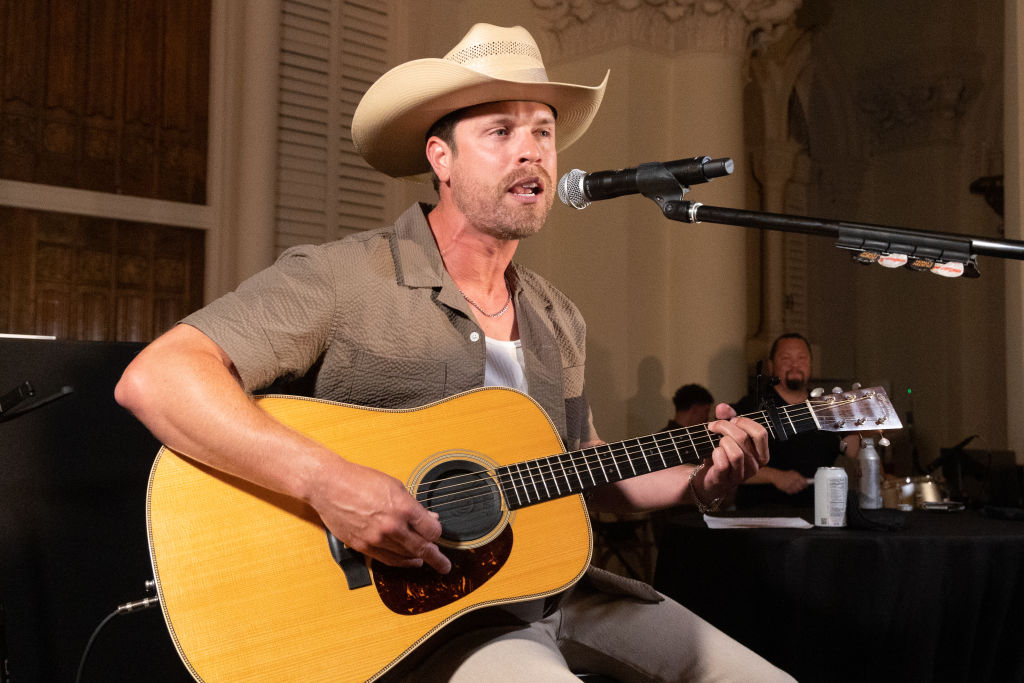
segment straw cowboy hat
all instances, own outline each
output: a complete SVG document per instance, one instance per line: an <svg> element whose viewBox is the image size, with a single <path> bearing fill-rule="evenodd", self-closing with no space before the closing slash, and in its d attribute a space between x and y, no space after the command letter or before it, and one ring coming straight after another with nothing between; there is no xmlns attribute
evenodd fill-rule
<svg viewBox="0 0 1024 683"><path fill-rule="evenodd" d="M528 31L520 26L506 28L478 22L444 58L419 59L399 65L381 76L366 92L355 111L352 123L352 137L356 149L371 166L392 177L412 176L431 171L425 155L426 133L434 123L449 113L462 108L496 101L521 100L542 102L555 110L557 118L557 149L562 150L577 140L589 126L602 100L608 77L598 86L591 87L549 81L537 45Z"/></svg>

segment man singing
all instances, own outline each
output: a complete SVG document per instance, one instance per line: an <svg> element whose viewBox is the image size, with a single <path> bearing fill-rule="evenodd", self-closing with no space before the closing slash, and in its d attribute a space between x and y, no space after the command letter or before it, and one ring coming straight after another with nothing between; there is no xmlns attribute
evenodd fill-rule
<svg viewBox="0 0 1024 683"><path fill-rule="evenodd" d="M164 444L192 458L308 504L336 537L365 556L395 567L426 567L445 575L452 564L437 542L443 530L436 514L422 507L399 480L373 468L373 453L334 452L270 417L249 396L279 378L308 377L315 397L381 408L413 408L482 386L508 386L530 394L547 413L567 449L599 444L584 391L585 325L574 303L542 277L512 260L519 242L542 229L554 198L558 151L579 139L596 114L608 81L591 87L549 81L536 43L525 29L476 24L445 57L416 60L394 67L369 88L355 113L351 129L356 147L370 165L395 178L433 173L439 196L437 206L412 205L393 225L328 244L290 249L272 266L189 317L149 345L127 369L116 389L117 400L137 415ZM574 669L606 673L625 681L732 680L791 680L784 673L648 586L592 569L573 588L534 611L496 608L492 622L453 639L431 638L405 661L411 681L575 681ZM721 498L768 461L768 438L763 428L722 405L709 429L720 438L712 456L702 467L678 466L595 489L587 501L592 510L632 511Z"/></svg>

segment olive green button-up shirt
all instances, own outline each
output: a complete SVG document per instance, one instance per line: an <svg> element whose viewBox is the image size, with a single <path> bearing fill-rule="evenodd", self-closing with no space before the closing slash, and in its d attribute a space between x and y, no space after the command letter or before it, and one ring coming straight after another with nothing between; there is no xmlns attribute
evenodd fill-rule
<svg viewBox="0 0 1024 683"><path fill-rule="evenodd" d="M246 391L256 391L280 380L303 378L307 393L318 398L380 408L414 408L484 385L485 337L444 265L425 216L429 206L413 205L393 225L323 245L294 247L283 253L276 263L184 320L214 340L234 362ZM596 439L584 394L585 324L577 308L565 295L531 270L513 262L508 275L514 299L530 395L544 408L568 450L577 449L581 441Z"/></svg>

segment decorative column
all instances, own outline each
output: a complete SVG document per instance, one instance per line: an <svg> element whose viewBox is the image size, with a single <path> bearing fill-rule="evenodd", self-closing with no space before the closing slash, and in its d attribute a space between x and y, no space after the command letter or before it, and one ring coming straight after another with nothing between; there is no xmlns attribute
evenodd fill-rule
<svg viewBox="0 0 1024 683"><path fill-rule="evenodd" d="M279 0L267 0L255 3L238 3L227 0L214 0L212 21L211 112L209 179L209 203L215 210L215 227L209 231L205 275L205 300L210 300L235 288L240 281L271 264L274 258L276 175L276 143L281 6Z"/></svg>
<svg viewBox="0 0 1024 683"><path fill-rule="evenodd" d="M752 153L754 175L762 186L762 210L773 213L786 213L786 190L794 173L798 156L803 150L802 145L790 136L789 104L798 78L806 72L811 50L810 34L794 31L758 52L751 64L761 105L763 124L763 144ZM785 277L785 255L787 242L806 239L801 235L793 235L777 231L762 231L761 236L761 299L760 322L756 335L748 344L747 356L749 361L765 358L772 341L787 330L785 315L787 292Z"/></svg>
<svg viewBox="0 0 1024 683"><path fill-rule="evenodd" d="M604 104L593 129L578 146L595 145L562 158L591 159L583 169L593 170L704 155L734 158L735 175L694 186L686 199L733 208L747 208L746 182L750 172L744 137L744 93L752 51L784 36L800 0L533 0L549 23L549 33L537 37L549 65L584 65L591 81L609 65L613 69ZM589 209L585 217L588 238L605 249L617 249L618 267L600 273L606 288L591 306L600 312L590 320L591 337L605 341L616 334L623 349L612 357L628 359L634 369L648 358L662 359L669 396L681 382L702 382L721 400L737 400L746 390L744 347L749 329L746 244L748 229L708 224L693 225L668 221L647 198L624 198ZM588 313L588 290L573 296ZM663 418L664 406L650 406L650 413ZM624 374L616 379L627 385L636 378ZM607 330L602 329L601 314L609 318ZM622 312L618 321L611 321L613 312Z"/></svg>

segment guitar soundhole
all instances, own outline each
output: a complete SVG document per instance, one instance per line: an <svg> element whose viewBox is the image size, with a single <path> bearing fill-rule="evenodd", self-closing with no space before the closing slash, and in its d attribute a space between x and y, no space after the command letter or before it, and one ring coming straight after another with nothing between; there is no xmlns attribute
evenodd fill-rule
<svg viewBox="0 0 1024 683"><path fill-rule="evenodd" d="M489 470L481 464L466 460L449 460L434 466L420 480L416 493L417 500L427 509L439 514L443 539L454 543L469 542L482 538L495 529L502 519L501 496Z"/></svg>
<svg viewBox="0 0 1024 683"><path fill-rule="evenodd" d="M465 549L442 548L442 552L452 561L452 570L446 575L441 575L428 566L413 569L392 567L375 560L371 562L374 584L384 605L395 613L409 615L421 614L446 605L467 595L482 585L500 570L510 555L513 542L512 526L506 526L494 540L480 547Z"/></svg>

